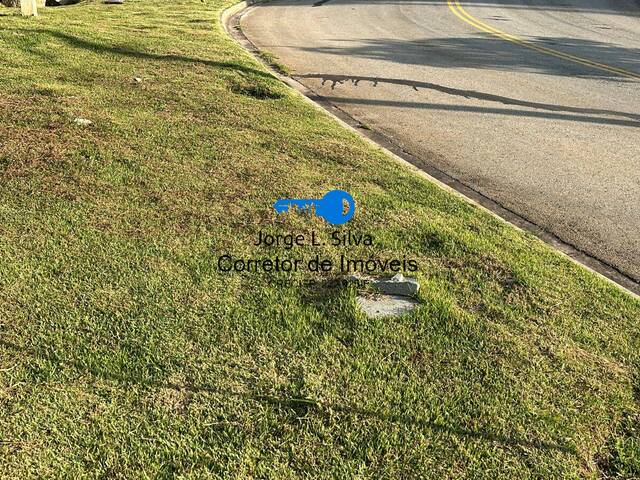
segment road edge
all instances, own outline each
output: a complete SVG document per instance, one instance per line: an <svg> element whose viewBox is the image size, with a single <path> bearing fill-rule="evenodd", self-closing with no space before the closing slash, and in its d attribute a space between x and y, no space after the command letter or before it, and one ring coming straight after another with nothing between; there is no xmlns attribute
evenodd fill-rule
<svg viewBox="0 0 640 480"><path fill-rule="evenodd" d="M251 8L268 2L270 0L243 0L223 10L220 14L220 23L226 34L268 69L272 75L293 89L307 103L328 114L342 126L355 133L369 144L382 151L398 163L420 176L499 219L524 232L530 233L576 264L584 268L640 301L640 284L614 267L596 258L568 243L529 220L445 173L430 165L418 157L405 150L383 134L366 128L356 119L299 81L276 70L259 55L260 50L246 37L239 27L240 18Z"/></svg>

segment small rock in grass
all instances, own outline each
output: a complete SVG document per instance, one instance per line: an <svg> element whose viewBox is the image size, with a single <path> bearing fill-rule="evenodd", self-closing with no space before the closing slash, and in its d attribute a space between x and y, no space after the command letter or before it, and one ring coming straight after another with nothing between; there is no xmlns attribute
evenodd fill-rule
<svg viewBox="0 0 640 480"><path fill-rule="evenodd" d="M379 295L374 297L364 296L358 296L356 300L359 307L367 316L372 318L391 317L397 317L409 312L418 306L419 302L413 299L402 296L394 295Z"/></svg>
<svg viewBox="0 0 640 480"><path fill-rule="evenodd" d="M93 124L94 123L90 120L82 118L75 118L74 121L74 123L80 126L89 126Z"/></svg>
<svg viewBox="0 0 640 480"><path fill-rule="evenodd" d="M138 77L134 77L133 80L137 83L142 83L143 79L142 81L142 78Z"/></svg>
<svg viewBox="0 0 640 480"><path fill-rule="evenodd" d="M393 295L412 296L418 293L420 285L414 278L408 278L399 273L389 279L376 280L372 282L373 286L377 288L382 293L389 295Z"/></svg>

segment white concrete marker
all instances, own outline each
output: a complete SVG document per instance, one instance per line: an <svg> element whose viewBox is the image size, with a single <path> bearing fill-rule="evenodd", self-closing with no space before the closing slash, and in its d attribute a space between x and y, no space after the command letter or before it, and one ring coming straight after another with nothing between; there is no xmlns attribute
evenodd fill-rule
<svg viewBox="0 0 640 480"><path fill-rule="evenodd" d="M37 16L37 5L36 0L21 0L20 5L21 3L21 12L23 16Z"/></svg>

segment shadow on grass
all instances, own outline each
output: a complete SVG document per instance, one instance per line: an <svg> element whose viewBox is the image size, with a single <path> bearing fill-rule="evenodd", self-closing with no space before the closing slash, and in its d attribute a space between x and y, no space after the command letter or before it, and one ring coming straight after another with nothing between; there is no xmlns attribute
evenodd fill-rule
<svg viewBox="0 0 640 480"><path fill-rule="evenodd" d="M136 50L122 46L99 43L61 32L52 30L20 29L19 32L27 34L47 35L53 38L59 40L74 48L81 49L100 54L109 54L144 60L162 61L175 62L189 64L199 64L221 69L226 69L267 78L273 78L273 75L268 72L249 67L237 62L230 62L218 61L202 58L173 54L160 54Z"/></svg>
<svg viewBox="0 0 640 480"><path fill-rule="evenodd" d="M384 422L406 425L461 437L485 440L503 445L532 448L560 452L573 455L577 454L575 447L570 445L538 440L530 440L498 434L482 430L474 430L450 426L402 414L394 415L346 404L326 403L307 398L284 398L256 393L248 393L232 392L209 385L179 385L174 383L135 379L103 371L91 371L76 362L71 361L66 363L79 373L88 374L105 380L118 382L124 385L131 384L146 388L162 388L193 393L211 393L223 396L228 396L248 402L257 402L261 404L292 411L300 418L311 412L328 417L331 412L338 412L345 415L377 419ZM0 346L9 349L26 354L34 358L48 359L46 356L4 340L0 340Z"/></svg>

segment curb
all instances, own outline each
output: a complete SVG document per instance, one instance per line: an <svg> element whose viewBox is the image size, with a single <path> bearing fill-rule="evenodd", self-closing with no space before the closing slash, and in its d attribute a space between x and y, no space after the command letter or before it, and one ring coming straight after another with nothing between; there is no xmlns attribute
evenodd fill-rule
<svg viewBox="0 0 640 480"><path fill-rule="evenodd" d="M329 115L342 126L355 133L370 145L381 151L401 165L416 174L500 220L521 231L532 234L566 258L640 301L640 284L614 267L603 262L546 231L531 221L508 209L497 202L479 193L463 183L441 171L428 165L421 159L404 150L385 136L372 130L364 129L361 123L346 112L332 104L317 93L293 78L282 74L274 69L258 55L259 50L239 29L241 14L252 7L269 2L269 0L243 0L222 11L219 18L224 31L259 62L275 77L293 89L300 98L318 110Z"/></svg>
<svg viewBox="0 0 640 480"><path fill-rule="evenodd" d="M242 11L255 4L260 3L260 0L254 1L248 0L244 0L228 8L223 10L220 15L220 23L225 31L233 38L234 38L229 29L228 25L231 18Z"/></svg>

